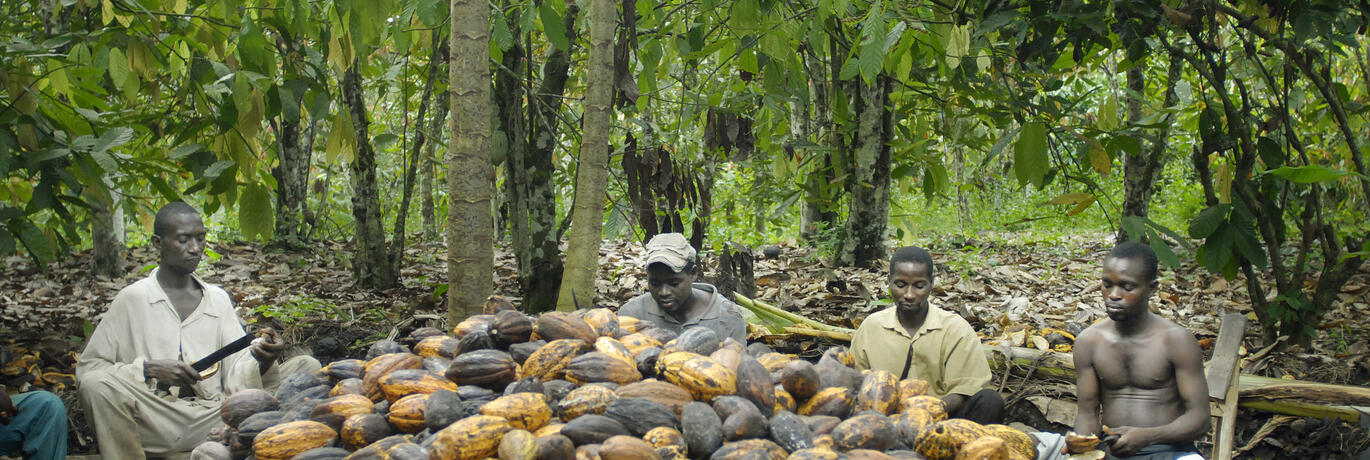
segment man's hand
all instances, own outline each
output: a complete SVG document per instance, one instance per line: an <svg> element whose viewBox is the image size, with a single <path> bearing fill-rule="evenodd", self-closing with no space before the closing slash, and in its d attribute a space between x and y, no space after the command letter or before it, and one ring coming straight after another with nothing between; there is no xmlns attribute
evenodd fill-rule
<svg viewBox="0 0 1370 460"><path fill-rule="evenodd" d="M259 362L261 372L265 373L276 361L280 356L290 345L284 342L274 330L268 328L260 330L261 340L254 342L250 349L253 357Z"/></svg>
<svg viewBox="0 0 1370 460"><path fill-rule="evenodd" d="M177 360L146 360L144 364L144 378L155 379L162 385L188 387L201 380L200 374L188 364Z"/></svg>
<svg viewBox="0 0 1370 460"><path fill-rule="evenodd" d="M13 404L8 391L2 387L0 387L0 425L7 425L11 418L18 415L18 410Z"/></svg>
<svg viewBox="0 0 1370 460"><path fill-rule="evenodd" d="M1142 449L1154 443L1150 438L1149 431L1143 428L1127 426L1120 427L1108 427L1104 428L1106 435L1103 440L1108 444L1110 454L1116 457L1125 457L1134 455Z"/></svg>

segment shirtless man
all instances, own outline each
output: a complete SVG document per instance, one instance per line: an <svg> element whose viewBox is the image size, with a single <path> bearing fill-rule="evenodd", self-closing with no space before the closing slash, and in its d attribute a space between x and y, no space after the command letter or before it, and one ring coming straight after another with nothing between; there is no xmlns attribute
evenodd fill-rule
<svg viewBox="0 0 1370 460"><path fill-rule="evenodd" d="M1158 287L1156 255L1148 246L1133 241L1117 245L1103 263L1102 292L1108 316L1080 334L1074 348L1074 358L1077 374L1078 412L1074 430L1081 435L1098 435L1105 439L1111 457L1148 460L1200 458L1193 443L1210 429L1210 415L1201 352L1196 340L1183 327L1150 312L1148 300Z"/></svg>

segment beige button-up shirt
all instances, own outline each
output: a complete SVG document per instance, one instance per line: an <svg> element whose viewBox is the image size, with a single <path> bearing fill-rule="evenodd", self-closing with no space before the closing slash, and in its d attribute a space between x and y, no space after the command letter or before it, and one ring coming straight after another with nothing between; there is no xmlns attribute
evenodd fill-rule
<svg viewBox="0 0 1370 460"><path fill-rule="evenodd" d="M117 377L154 385L143 378L143 362L152 359L178 360L191 364L246 334L233 307L231 299L224 290L195 277L204 292L199 305L185 320L181 320L156 278L157 271L153 270L147 277L124 288L116 296L94 331L78 361L77 374L100 370L108 371ZM245 349L223 360L217 374L197 384L196 392L201 398L216 399L243 389L263 387L258 361Z"/></svg>
<svg viewBox="0 0 1370 460"><path fill-rule="evenodd" d="M990 369L977 334L964 318L929 304L929 311L923 324L912 337L897 318L896 307L892 306L869 316L859 327L853 337L851 349L858 369L883 369L901 378L918 378L929 382L928 393L939 398L951 394L973 395L988 385L991 379ZM907 375L902 375L907 364Z"/></svg>

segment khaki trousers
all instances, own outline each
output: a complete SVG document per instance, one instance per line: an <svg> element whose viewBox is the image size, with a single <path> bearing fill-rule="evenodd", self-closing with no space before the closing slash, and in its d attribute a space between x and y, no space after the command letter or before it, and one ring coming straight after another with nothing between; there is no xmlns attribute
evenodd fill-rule
<svg viewBox="0 0 1370 460"><path fill-rule="evenodd" d="M208 439L208 435L223 423L219 415L221 401L197 398L177 398L164 392L154 392L144 383L131 381L100 371L96 371L82 377L78 391L78 396L95 433L101 458L114 460L143 459L150 456L179 458ZM273 392L282 379L298 372L315 372L322 366L311 356L301 355L278 364L276 371L263 376L264 388Z"/></svg>

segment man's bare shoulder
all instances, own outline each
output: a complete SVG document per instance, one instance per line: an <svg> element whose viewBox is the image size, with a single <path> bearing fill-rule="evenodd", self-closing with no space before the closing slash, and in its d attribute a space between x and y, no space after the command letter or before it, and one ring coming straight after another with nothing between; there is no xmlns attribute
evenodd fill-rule
<svg viewBox="0 0 1370 460"><path fill-rule="evenodd" d="M1191 350L1195 351L1199 350L1199 345L1193 334L1187 329L1171 320L1156 315L1157 323L1156 327L1160 337L1164 339L1168 349L1173 353L1182 350Z"/></svg>

